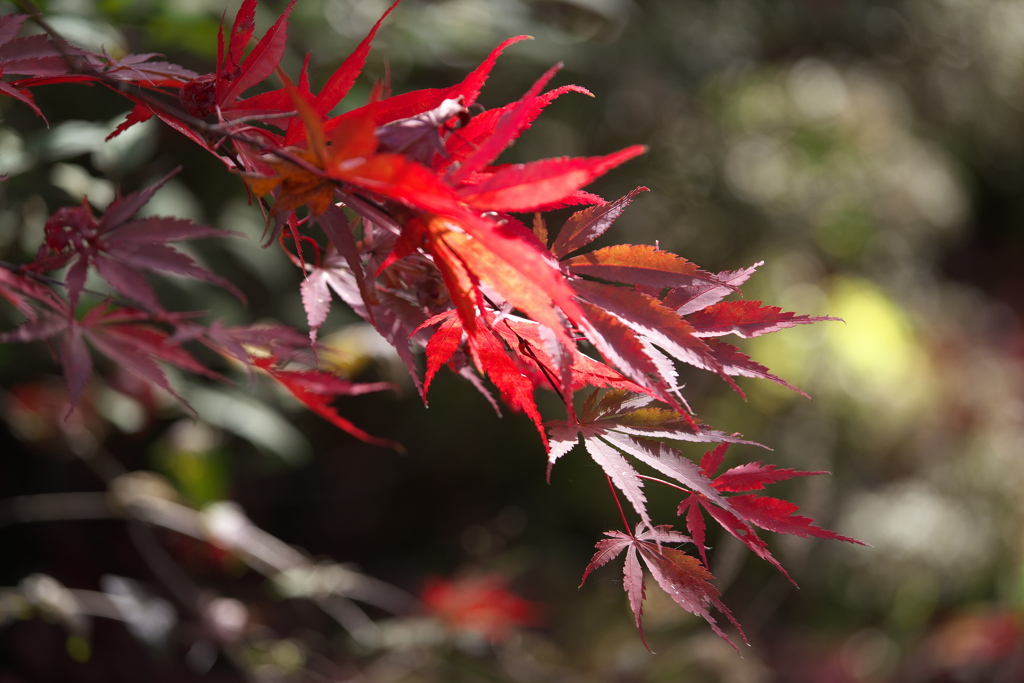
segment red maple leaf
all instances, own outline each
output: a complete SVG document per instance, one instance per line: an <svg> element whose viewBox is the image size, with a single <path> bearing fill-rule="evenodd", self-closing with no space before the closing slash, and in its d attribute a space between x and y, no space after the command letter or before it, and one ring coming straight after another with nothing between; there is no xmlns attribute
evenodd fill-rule
<svg viewBox="0 0 1024 683"><path fill-rule="evenodd" d="M623 587L626 592L644 645L650 649L645 639L642 622L642 608L646 595L643 572L639 559L640 557L660 587L679 605L688 611L705 619L714 631L737 650L736 646L718 625L711 613L711 608L715 608L730 620L746 641L741 628L725 605L721 602L719 593L710 582L714 578L698 560L677 549L665 545L691 542L691 539L665 525L650 527L639 525L633 534L616 531L604 532L608 538L596 543L597 551L585 570L581 583L585 582L592 571L604 565L626 551Z"/></svg>
<svg viewBox="0 0 1024 683"><path fill-rule="evenodd" d="M135 60L126 63L125 59L105 65L101 73L116 80L128 77L139 80L135 73L140 71L145 85L152 87L167 87L177 91L178 102L187 114L198 119L205 119L214 113L222 121L254 116L277 116L290 110L287 99L278 98L272 104L262 99L252 101L240 98L243 93L262 82L276 71L284 54L287 37L287 22L296 0L290 2L274 23L252 48L246 53L254 33L257 0L244 0L238 10L226 41L222 24L218 33L218 52L215 72L199 75L167 63L152 63L143 68L135 65ZM137 103L135 107L109 137L114 137L136 123L147 120L154 115L196 143L214 153L231 167L235 167L237 157L217 151L217 145L208 142L204 133L193 129L191 122L182 117L181 113L148 98L137 96L129 92L122 94ZM252 159L244 156L243 163L251 163ZM264 131L264 136L273 137L269 132Z"/></svg>
<svg viewBox="0 0 1024 683"><path fill-rule="evenodd" d="M767 549L767 545L750 526L780 533L792 534L804 538L811 536L866 545L861 541L815 526L810 518L793 514L799 509L796 505L779 499L753 494L730 496L711 496L695 491L682 501L678 508L678 515L686 514L687 527L700 552L703 562L708 565L705 547L705 524L701 511L705 511L732 535L741 541L757 555L777 568L792 582L791 577ZM765 485L798 477L827 474L819 471L801 471L753 462L730 469L712 480L712 485L717 493L730 493L763 489ZM722 463L729 443L725 443L705 453L701 461L700 470L709 479Z"/></svg>
<svg viewBox="0 0 1024 683"><path fill-rule="evenodd" d="M278 363L278 358L270 357L250 357L250 364L264 371L311 411L355 437L367 443L404 452L404 448L397 442L373 436L358 427L340 415L330 404L332 397L340 395L357 395L386 390L396 390L395 386L387 382L365 383L353 382L323 371L314 369L288 370Z"/></svg>
<svg viewBox="0 0 1024 683"><path fill-rule="evenodd" d="M15 75L27 77L10 82L0 81L0 93L10 96L28 105L39 116L45 118L35 102L28 87L40 83L39 79L63 75L68 72L69 61L49 36L45 33L21 37L17 37L24 23L30 17L26 15L10 14L0 16L0 77Z"/></svg>
<svg viewBox="0 0 1024 683"><path fill-rule="evenodd" d="M697 492L712 500L722 499L706 475L690 460L660 440L711 442L752 443L743 440L737 435L731 435L699 425L671 410L653 403L651 397L614 389L601 395L595 390L583 404L577 421L552 420L548 422L550 445L548 474L556 461L576 446L581 438L586 451L624 495L646 525L652 525L646 506L643 479L631 462L641 463L689 490Z"/></svg>
<svg viewBox="0 0 1024 683"><path fill-rule="evenodd" d="M293 93L293 102L303 119L308 148L293 152L304 164L286 161L270 162L278 174L266 177L250 176L247 181L257 194L276 193L275 214L286 215L301 204L308 204L314 216L323 212L338 198L345 201L358 212L362 203L389 202L401 236L385 268L415 252L428 253L439 270L468 336L478 335L478 315L483 299L483 285L529 317L553 329L567 347L571 344L564 319L580 320L584 317L555 261L527 228L507 214L575 201L580 188L612 167L644 151L639 145L611 155L586 159L550 159L523 165L496 167L487 166L532 120L553 96L539 92L556 70L547 72L516 105L504 111L488 135L456 166L448 167L444 174L405 154L388 151L380 140L389 141L395 123L412 123L439 131L446 120L454 118L475 95L493 60L494 55L462 84L444 92L436 108L404 120L382 122L381 104L374 103L324 124L300 93ZM442 93L429 92L407 99L411 102L437 102ZM426 161L446 166L446 152ZM452 105L454 94L460 98L458 107Z"/></svg>
<svg viewBox="0 0 1024 683"><path fill-rule="evenodd" d="M202 365L167 332L154 326L151 314L130 308L116 308L105 302L93 307L79 320L74 317L72 309L62 299L45 299L49 307L11 331L0 334L0 343L37 341L60 336L59 355L70 397L68 413L72 411L94 369L90 346L113 362L168 392L187 405L183 398L173 389L157 361L167 363L185 370L217 379L221 376ZM172 323L185 317L181 314L166 317Z"/></svg>
<svg viewBox="0 0 1024 683"><path fill-rule="evenodd" d="M132 218L163 184L174 175L175 171L150 187L115 200L100 218L96 219L86 199L80 206L59 208L45 224L46 241L41 247L31 270L37 272L55 270L70 264L65 279L71 308L75 307L83 289L88 271L91 267L118 293L152 311L163 311L153 290L139 271L161 272L200 279L222 287L244 301L244 296L230 281L197 265L192 258L172 247L169 243L182 240L209 237L237 236L241 234L206 227L184 219L165 217Z"/></svg>

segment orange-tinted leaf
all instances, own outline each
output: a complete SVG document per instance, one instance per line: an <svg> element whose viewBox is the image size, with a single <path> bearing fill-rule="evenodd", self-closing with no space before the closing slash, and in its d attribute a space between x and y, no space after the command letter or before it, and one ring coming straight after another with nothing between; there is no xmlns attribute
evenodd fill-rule
<svg viewBox="0 0 1024 683"><path fill-rule="evenodd" d="M694 264L681 257L649 245L615 245L567 259L562 262L574 273L611 281L659 288L672 288L698 281L714 282L714 276L701 270Z"/></svg>

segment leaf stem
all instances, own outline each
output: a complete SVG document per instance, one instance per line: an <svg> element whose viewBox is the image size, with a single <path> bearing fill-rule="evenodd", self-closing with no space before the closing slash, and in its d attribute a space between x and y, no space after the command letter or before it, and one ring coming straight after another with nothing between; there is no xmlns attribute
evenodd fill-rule
<svg viewBox="0 0 1024 683"><path fill-rule="evenodd" d="M606 479L610 490L618 508L624 525L625 532L632 538L634 538L633 532L624 512L624 510L614 485L609 475L606 474Z"/></svg>
<svg viewBox="0 0 1024 683"><path fill-rule="evenodd" d="M637 474L637 477L643 479L662 484L671 487L688 494L694 493L691 490L662 479L641 474Z"/></svg>

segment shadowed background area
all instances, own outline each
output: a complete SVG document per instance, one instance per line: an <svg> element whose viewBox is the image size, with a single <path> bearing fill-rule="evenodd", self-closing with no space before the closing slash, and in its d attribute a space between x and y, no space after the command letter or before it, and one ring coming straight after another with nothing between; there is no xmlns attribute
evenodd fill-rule
<svg viewBox="0 0 1024 683"><path fill-rule="evenodd" d="M569 93L551 105L502 160L603 154L640 142L650 150L588 188L609 200L647 186L599 244L655 242L715 273L764 262L742 293L789 311L842 318L740 343L744 351L814 399L769 383L740 379L746 402L709 373L687 373L685 395L701 420L773 448L732 447L726 465L763 459L785 467L833 472L772 487L819 523L873 548L764 534L801 590L726 535L711 535L710 561L720 589L751 642L740 657L701 622L652 589L644 613L651 656L638 639L617 568L604 567L575 589L601 532L621 525L601 471L578 451L561 460L546 484L544 452L531 423L520 414L499 418L472 386L449 374L439 377L426 409L387 346L338 305L324 328L325 360L358 378L396 380L403 393L341 399L338 411L371 433L405 443L405 456L357 442L258 382L230 387L176 379L199 419L114 368L91 386L81 409L65 421L61 374L44 345L0 345L0 498L0 682L80 680L204 680L856 682L1009 682L1024 679L1024 336L1024 193L1024 0L858 1L404 0L382 26L363 77L341 108L364 104L375 79L389 79L394 92L455 84L505 37L532 34L503 54L479 100L487 107L513 102L551 63L565 62L552 84L576 83L596 98ZM296 271L276 249L259 249L265 222L236 177L152 120L104 144L127 110L124 101L104 89L73 85L35 90L52 128L9 97L0 104L0 259L17 263L33 258L48 214L85 196L97 206L185 165L145 210L183 216L250 236L196 246L197 257L247 291L248 308L202 282L161 283L160 296L199 306L228 321L277 320L305 327ZM221 12L234 16L235 3L203 0L57 0L44 4L56 29L96 52L157 52L202 74L212 67ZM296 74L307 51L315 89L363 37L390 3L375 0L299 0L292 15L284 71ZM176 502L196 514L180 524L213 527L233 544L248 522L301 551L262 574L231 554L158 521L152 528L109 513L142 497ZM374 636L344 607L319 609L350 565L398 589L372 585ZM174 608L179 591L209 592L211 612L199 619ZM490 608L486 627L468 621L458 596ZM673 498L653 492L655 520L674 521ZM257 31L266 30L284 3L265 1L258 7ZM112 618L86 612L111 595L123 596ZM19 321L6 306L4 330Z"/></svg>

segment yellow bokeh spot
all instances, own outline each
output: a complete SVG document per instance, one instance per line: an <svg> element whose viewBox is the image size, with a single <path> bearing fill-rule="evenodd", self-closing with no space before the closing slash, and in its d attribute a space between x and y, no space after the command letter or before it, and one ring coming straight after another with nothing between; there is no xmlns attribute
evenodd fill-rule
<svg viewBox="0 0 1024 683"><path fill-rule="evenodd" d="M868 412L894 421L918 415L927 409L935 395L933 376L926 351L914 331L912 322L904 309L880 288L867 280L853 277L844 277L835 281L828 294L830 314L842 318L846 324L827 327L826 336L834 371L842 389Z"/></svg>

